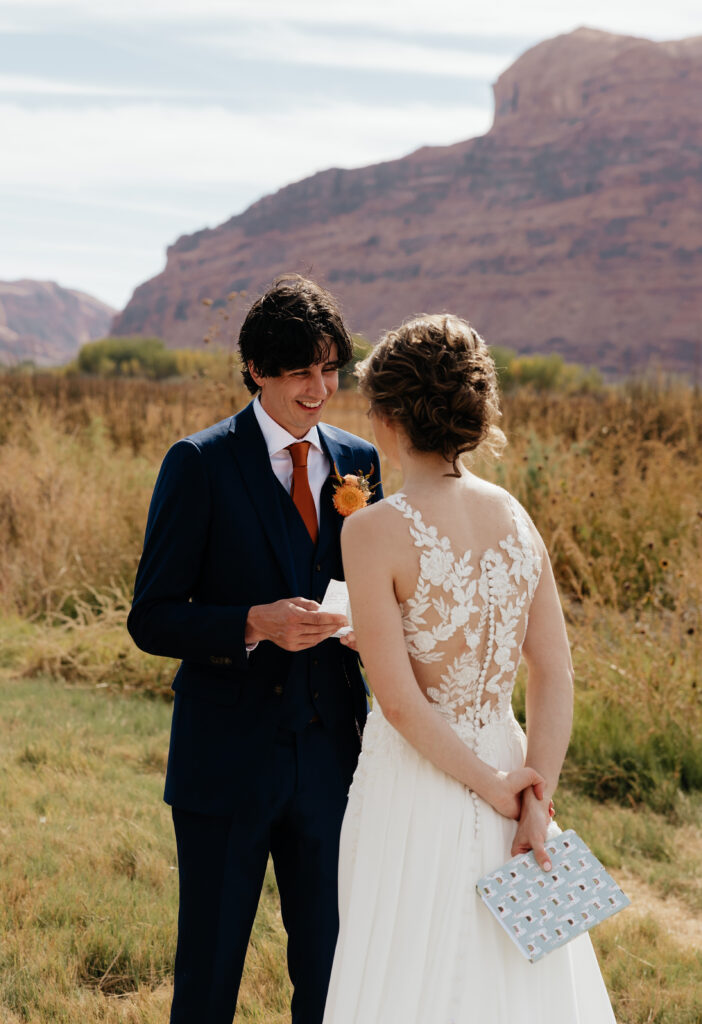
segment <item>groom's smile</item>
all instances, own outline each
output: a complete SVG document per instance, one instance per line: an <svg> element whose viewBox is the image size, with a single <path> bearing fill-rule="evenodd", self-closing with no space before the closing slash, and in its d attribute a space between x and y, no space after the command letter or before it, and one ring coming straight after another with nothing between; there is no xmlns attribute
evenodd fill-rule
<svg viewBox="0 0 702 1024"><path fill-rule="evenodd" d="M258 376L250 365L250 371L255 381L261 388L260 398L263 409L281 426L295 437L301 438L320 421L325 405L338 389L338 354L336 344L332 344L325 362L291 370L282 370L279 376Z"/></svg>

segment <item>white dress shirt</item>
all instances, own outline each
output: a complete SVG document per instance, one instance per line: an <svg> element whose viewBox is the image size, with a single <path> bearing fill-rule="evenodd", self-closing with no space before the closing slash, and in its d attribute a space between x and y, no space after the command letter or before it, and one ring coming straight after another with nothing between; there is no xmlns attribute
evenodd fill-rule
<svg viewBox="0 0 702 1024"><path fill-rule="evenodd" d="M274 474L287 491L291 491L293 468L291 453L287 450L288 445L301 441L310 441L307 464L309 485L315 504L318 523L320 518L320 502L323 485L331 470L329 459L322 449L316 425L312 427L303 438L296 438L268 415L261 405L260 397L256 397L253 407L255 415L265 441ZM257 643L245 645L247 656L256 648Z"/></svg>
<svg viewBox="0 0 702 1024"><path fill-rule="evenodd" d="M315 504L318 523L320 519L320 502L322 488L331 471L330 461L322 449L317 427L313 426L303 438L296 438L274 420L263 408L258 396L254 402L254 412L266 443L273 471L277 478L289 494L291 490L293 469L291 454L286 447L301 440L310 442L307 467L310 488Z"/></svg>

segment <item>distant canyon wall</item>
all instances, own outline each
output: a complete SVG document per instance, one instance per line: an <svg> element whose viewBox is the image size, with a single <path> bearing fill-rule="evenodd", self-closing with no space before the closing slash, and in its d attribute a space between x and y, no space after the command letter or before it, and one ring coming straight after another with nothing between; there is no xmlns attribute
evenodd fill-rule
<svg viewBox="0 0 702 1024"><path fill-rule="evenodd" d="M234 338L247 302L279 273L290 269L316 277L340 298L351 329L373 339L411 314L447 310L469 318L490 343L515 347L519 352L553 351L612 373L624 373L655 364L667 370L691 372L702 346L702 37L663 44L583 28L533 47L495 83L495 122L487 135L448 147L426 147L402 159L354 170L329 169L265 197L221 226L180 238L169 250L165 271L138 287L124 311L115 318L112 333L160 335L170 346L197 346L218 320L221 338ZM219 313L229 293L246 291L228 321Z"/></svg>
<svg viewBox="0 0 702 1024"><path fill-rule="evenodd" d="M74 357L81 344L107 335L115 312L113 308L81 292L64 288L53 282L26 280L0 283L0 364L14 365L28 359L38 366L55 365L67 362Z"/></svg>

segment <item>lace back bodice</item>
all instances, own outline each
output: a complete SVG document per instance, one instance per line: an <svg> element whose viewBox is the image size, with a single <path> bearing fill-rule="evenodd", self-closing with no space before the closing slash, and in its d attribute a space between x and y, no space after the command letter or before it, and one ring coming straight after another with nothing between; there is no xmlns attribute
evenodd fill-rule
<svg viewBox="0 0 702 1024"><path fill-rule="evenodd" d="M415 546L421 550L415 594L400 604L408 653L415 663L415 674L427 697L473 747L480 729L496 717L502 718L507 714L527 626L529 608L541 574L541 557L534 542L526 514L515 498L503 491L510 508L512 529L477 557L469 550L457 555L447 536L439 536L436 527L426 525L419 511L411 507L402 491L385 499L409 521L409 530Z"/></svg>

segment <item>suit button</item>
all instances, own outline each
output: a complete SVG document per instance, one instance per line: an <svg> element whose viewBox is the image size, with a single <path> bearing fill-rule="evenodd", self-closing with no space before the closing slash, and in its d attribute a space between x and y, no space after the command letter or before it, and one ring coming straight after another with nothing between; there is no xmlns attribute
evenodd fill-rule
<svg viewBox="0 0 702 1024"><path fill-rule="evenodd" d="M276 685L274 688L274 694L280 697L283 693L283 689L282 685Z"/></svg>
<svg viewBox="0 0 702 1024"><path fill-rule="evenodd" d="M319 664L319 663L318 659L313 659L313 666L317 667Z"/></svg>
<svg viewBox="0 0 702 1024"><path fill-rule="evenodd" d="M319 697L319 691L314 691L312 695L313 697L313 699L317 700Z"/></svg>
<svg viewBox="0 0 702 1024"><path fill-rule="evenodd" d="M316 571L319 572L321 571L321 564L318 563L315 568L316 568Z"/></svg>
<svg viewBox="0 0 702 1024"><path fill-rule="evenodd" d="M321 604L323 599L322 595L318 594L317 593L315 600L319 603Z"/></svg>

